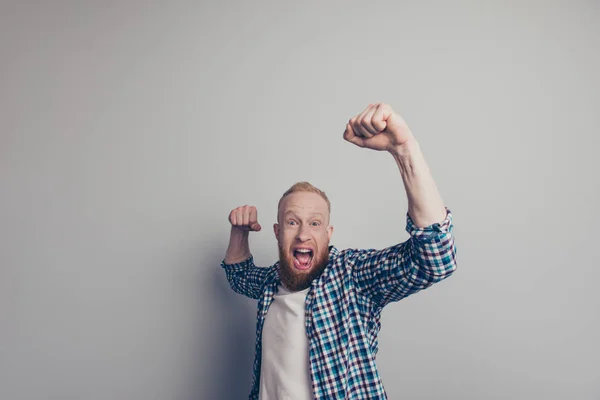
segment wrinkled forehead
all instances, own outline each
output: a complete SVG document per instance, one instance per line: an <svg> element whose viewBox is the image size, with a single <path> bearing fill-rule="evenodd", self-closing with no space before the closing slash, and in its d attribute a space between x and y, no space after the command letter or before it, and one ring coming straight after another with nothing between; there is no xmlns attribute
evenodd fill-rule
<svg viewBox="0 0 600 400"><path fill-rule="evenodd" d="M327 203L321 196L316 193L310 192L293 192L282 199L278 212L278 220L288 212L292 212L300 217L312 215L317 213L322 215L329 220L329 212Z"/></svg>

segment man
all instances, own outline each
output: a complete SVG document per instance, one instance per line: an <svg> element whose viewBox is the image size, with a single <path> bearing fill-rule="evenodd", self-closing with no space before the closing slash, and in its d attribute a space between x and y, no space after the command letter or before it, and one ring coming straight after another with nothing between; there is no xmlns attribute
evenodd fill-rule
<svg viewBox="0 0 600 400"><path fill-rule="evenodd" d="M416 140L403 119L386 104L370 104L364 111L350 120L344 133L344 139L360 147L389 152L397 162L408 198L407 229L410 235L409 240L383 250L338 249L329 245L333 229L329 222L330 204L325 193L306 182L295 184L280 199L274 231L279 247L279 261L267 269L254 266L248 243L249 232L261 230L255 207L243 206L230 211L229 220L232 226L229 246L222 264L233 291L258 300L256 348L254 367L254 378L250 399L273 400L300 399L387 399L375 362L378 345L377 337L380 326L380 314L384 306L430 286L448 277L456 268L452 215L444 205Z"/></svg>

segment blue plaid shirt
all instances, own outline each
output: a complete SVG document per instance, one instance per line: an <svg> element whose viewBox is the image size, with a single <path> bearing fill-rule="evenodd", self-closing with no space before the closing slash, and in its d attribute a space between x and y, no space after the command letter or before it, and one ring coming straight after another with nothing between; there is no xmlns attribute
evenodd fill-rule
<svg viewBox="0 0 600 400"><path fill-rule="evenodd" d="M320 276L313 281L306 298L305 311L305 326L309 344L309 361L314 399L388 399L374 362L378 347L378 333L380 329L380 315L384 306L424 289L450 276L456 268L454 236L451 211L447 209L445 221L422 228L416 226L408 214L406 229L411 236L407 241L382 250L339 249L329 246L329 263ZM258 400L261 365L261 338L265 318L279 283L279 262L270 267L256 267L252 257L242 262L229 265L221 262L233 291L258 301L253 383L249 399Z"/></svg>

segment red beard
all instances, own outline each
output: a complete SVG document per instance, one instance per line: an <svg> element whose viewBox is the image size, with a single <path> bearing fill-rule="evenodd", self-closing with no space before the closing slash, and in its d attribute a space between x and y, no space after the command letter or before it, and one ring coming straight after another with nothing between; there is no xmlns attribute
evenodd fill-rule
<svg viewBox="0 0 600 400"><path fill-rule="evenodd" d="M281 281L288 290L293 292L303 290L309 287L314 279L320 276L323 271L326 267L329 261L329 256L328 245L325 251L313 256L312 267L307 271L302 272L296 269L293 264L293 256L290 256L288 251L284 251L279 245L280 265L279 273Z"/></svg>

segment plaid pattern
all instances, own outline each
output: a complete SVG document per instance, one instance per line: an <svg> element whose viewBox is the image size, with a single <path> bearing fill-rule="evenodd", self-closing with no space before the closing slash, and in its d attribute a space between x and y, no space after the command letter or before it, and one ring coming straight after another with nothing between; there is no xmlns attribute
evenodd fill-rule
<svg viewBox="0 0 600 400"><path fill-rule="evenodd" d="M422 228L416 227L408 214L406 228L411 237L407 241L382 250L371 250L348 249L340 251L333 246L329 246L330 256L329 263L321 275L313 281L306 298L305 319L306 332L309 342L309 359L314 397L318 399L387 399L375 362L378 345L378 333L380 329L380 314L384 306L424 289L448 277L456 268L454 236L451 211L447 209L445 221ZM256 267L252 257L240 263L229 265L221 262L233 291L258 301L253 382L249 400L258 400L262 352L261 341L262 331L266 315L279 283L279 262L268 268Z"/></svg>

